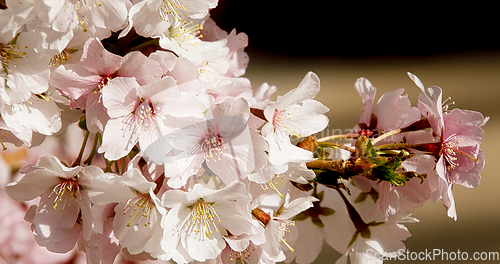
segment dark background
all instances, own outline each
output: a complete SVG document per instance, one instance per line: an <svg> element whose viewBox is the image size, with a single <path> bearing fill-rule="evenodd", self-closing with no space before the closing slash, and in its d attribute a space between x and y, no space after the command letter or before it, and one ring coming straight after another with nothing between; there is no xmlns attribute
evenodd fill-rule
<svg viewBox="0 0 500 264"><path fill-rule="evenodd" d="M219 0L219 6L210 13L219 26L228 31L236 28L237 32L245 32L249 37L249 47L245 49L251 59L245 75L255 88L263 82L278 86L278 91L272 96L282 95L296 87L308 71L314 71L321 79L321 92L315 97L330 109L328 129L350 129L358 122L362 107L362 101L354 88L355 79L362 76L368 78L378 90L376 100L384 93L400 88L405 88L405 92L415 107L420 91L405 73L409 71L417 75L426 87L436 85L443 88L443 99L451 97L458 108L479 111L491 118L484 127L485 135L481 146L487 159L479 187L471 189L455 185L454 194L458 217L457 222L448 217L441 202L435 204L429 201L421 208L416 209L413 215L421 223L405 225L413 235L404 242L409 252L423 252L427 250L442 249L446 252L468 252L470 258L474 252L500 252L500 198L497 160L500 143L497 137L500 132L500 112L497 107L500 96L500 70L499 15L496 6L480 6L466 3L424 5L419 2L396 2L398 6L356 2L339 4L332 1L271 1ZM313 263L334 263L341 255L324 243L322 252ZM459 263L497 263L498 261L482 261L468 260ZM417 263L421 262L396 260L386 263ZM454 261L425 261L425 263L457 263Z"/></svg>
<svg viewBox="0 0 500 264"><path fill-rule="evenodd" d="M382 4L378 0L367 3L352 1L348 3L340 3L332 1L302 1L292 0L288 1L278 0L260 1L220 0L218 7L211 11L212 16L221 28L229 31L234 28L239 32L244 32L249 36L250 42L249 48L268 52L299 56L323 56L327 55L346 57L381 56L407 56L430 55L454 52L471 51L499 50L498 31L498 16L496 7L485 5L479 6L464 2L456 2L452 5L438 2L434 4L424 4L417 2L398 2L394 5Z"/></svg>

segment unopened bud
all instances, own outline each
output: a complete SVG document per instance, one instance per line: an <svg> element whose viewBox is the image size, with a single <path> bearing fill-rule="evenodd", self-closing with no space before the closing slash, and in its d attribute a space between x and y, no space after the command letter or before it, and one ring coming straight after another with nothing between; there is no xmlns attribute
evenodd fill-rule
<svg viewBox="0 0 500 264"><path fill-rule="evenodd" d="M297 146L303 149L313 152L318 148L318 144L315 137L313 136L307 136L309 137L305 137L304 140L297 144Z"/></svg>
<svg viewBox="0 0 500 264"><path fill-rule="evenodd" d="M271 217L266 213L260 209L258 208L256 208L252 210L252 214L253 216L264 224L266 227L269 222Z"/></svg>

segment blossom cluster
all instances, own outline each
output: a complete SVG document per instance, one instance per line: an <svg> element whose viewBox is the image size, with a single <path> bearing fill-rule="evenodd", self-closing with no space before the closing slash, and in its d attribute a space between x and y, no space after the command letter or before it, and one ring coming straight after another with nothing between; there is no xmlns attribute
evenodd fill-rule
<svg viewBox="0 0 500 264"><path fill-rule="evenodd" d="M419 221L411 217L412 212L429 200L442 202L449 217L457 219L452 188L456 184L471 188L478 186L485 159L479 146L485 134L482 127L488 120L480 112L449 108L450 104L442 100L442 88L435 86L426 88L414 74L407 73L421 91L416 108L400 89L385 94L375 103L376 88L365 78L359 78L354 86L365 104L359 121L350 134L315 138L328 124L328 108L314 98L320 90L320 78L310 71L297 86L274 101L271 97L278 88L265 83L254 88L244 75L249 61L245 48L248 44L247 34L223 31L210 17L209 11L217 6L217 0L157 0L7 1L0 13L0 56L2 64L0 94L0 142L5 149L23 145L31 149L64 132L83 142L78 156L69 157L73 162L66 164L61 149L48 150L18 169L12 162L0 160L2 187L0 197L9 207L1 207L0 225L9 209L22 214L39 246L56 253L83 251L87 263L116 263L121 259L171 261L178 263L202 262L219 263L273 263L280 262L313 263L325 242L343 255L336 263L381 263L380 259L367 261L366 252L396 253L405 248L403 241L411 235L403 224ZM0 235L0 262L37 262L9 244L16 235ZM73 127L84 131L85 137L75 137ZM338 139L349 139L347 144L339 143Z"/></svg>

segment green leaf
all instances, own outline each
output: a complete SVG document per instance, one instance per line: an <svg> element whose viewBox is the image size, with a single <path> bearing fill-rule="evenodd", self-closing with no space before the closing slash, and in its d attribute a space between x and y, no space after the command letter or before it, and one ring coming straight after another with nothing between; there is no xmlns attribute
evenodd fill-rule
<svg viewBox="0 0 500 264"><path fill-rule="evenodd" d="M308 218L309 216L304 212L302 212L298 214L291 220L296 221L302 221Z"/></svg>
<svg viewBox="0 0 500 264"><path fill-rule="evenodd" d="M378 203L377 202L379 198L379 194L377 190L376 192L376 190L372 188L368 194L370 194L374 203Z"/></svg>
<svg viewBox="0 0 500 264"><path fill-rule="evenodd" d="M322 219L316 218L311 218L312 222L312 223L321 228L324 228L324 223L320 220Z"/></svg>
<svg viewBox="0 0 500 264"><path fill-rule="evenodd" d="M364 239L369 239L371 236L371 232L369 228L368 227L366 228L362 231L360 233L361 237L366 238Z"/></svg>
<svg viewBox="0 0 500 264"><path fill-rule="evenodd" d="M335 212L336 211L330 208L324 207L322 207L322 211L321 215L326 216L333 215Z"/></svg>
<svg viewBox="0 0 500 264"><path fill-rule="evenodd" d="M313 182L316 182L330 188L334 188L339 187L339 181L342 177L342 173L334 171L326 170L317 175L315 179L313 179Z"/></svg>
<svg viewBox="0 0 500 264"><path fill-rule="evenodd" d="M374 148L372 143L370 139L368 139L367 144L367 148L365 154L368 157L374 157L378 156L378 155L375 149Z"/></svg>
<svg viewBox="0 0 500 264"><path fill-rule="evenodd" d="M356 203L360 203L366 200L367 196L368 196L367 193L363 192L361 192L354 202Z"/></svg>
<svg viewBox="0 0 500 264"><path fill-rule="evenodd" d="M86 123L86 116L87 115L83 114L78 123L78 125L82 130L87 131L88 131Z"/></svg>
<svg viewBox="0 0 500 264"><path fill-rule="evenodd" d="M367 224L370 226L376 226L386 223L384 222L379 222L373 221Z"/></svg>
<svg viewBox="0 0 500 264"><path fill-rule="evenodd" d="M406 182L413 177L404 172L400 173L395 171L401 165L402 161L409 154L406 150L401 150L401 152L392 158L388 160L384 163L376 166L372 169L372 173L374 177L383 181L389 182L395 186L402 186Z"/></svg>
<svg viewBox="0 0 500 264"><path fill-rule="evenodd" d="M356 240L358 236L359 233L357 232L356 231L348 245L348 248L351 247Z"/></svg>

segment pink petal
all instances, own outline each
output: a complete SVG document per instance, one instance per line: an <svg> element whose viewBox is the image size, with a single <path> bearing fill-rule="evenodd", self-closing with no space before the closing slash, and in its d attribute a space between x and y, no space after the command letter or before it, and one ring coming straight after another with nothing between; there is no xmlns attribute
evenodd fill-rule
<svg viewBox="0 0 500 264"><path fill-rule="evenodd" d="M81 58L81 62L84 67L91 72L98 75L105 75L103 76L111 75L115 72L121 67L122 63L122 57L107 51L103 46L101 42L97 39L90 39L85 42L84 48L84 52Z"/></svg>
<svg viewBox="0 0 500 264"><path fill-rule="evenodd" d="M361 77L363 78L358 78L355 84L355 88L358 93L363 100L363 108L362 113L359 120L361 123L370 124L371 115L373 111L373 107L375 96L377 90L371 83L368 79Z"/></svg>

